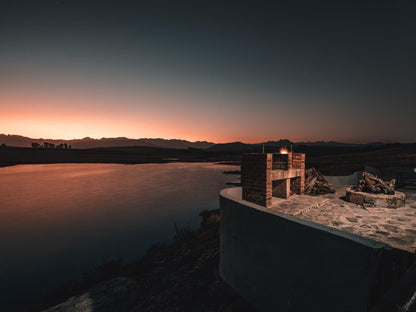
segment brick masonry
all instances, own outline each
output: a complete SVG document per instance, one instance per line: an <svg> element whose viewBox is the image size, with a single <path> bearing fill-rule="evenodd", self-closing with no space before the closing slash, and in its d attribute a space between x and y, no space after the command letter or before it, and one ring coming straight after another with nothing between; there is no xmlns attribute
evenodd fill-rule
<svg viewBox="0 0 416 312"><path fill-rule="evenodd" d="M305 154L298 153L278 154L266 153L251 153L244 154L241 167L241 175L243 199L269 208L272 204L272 197L276 196L284 198L288 198L291 190L296 193L302 195L304 191ZM283 179L272 181L272 170L295 172L291 169L301 169L299 175L287 179Z"/></svg>
<svg viewBox="0 0 416 312"><path fill-rule="evenodd" d="M292 160L292 165L294 169L301 169L302 174L298 177L294 178L292 182L291 183L291 188L294 193L302 195L304 194L305 182L305 154L301 153L293 153Z"/></svg>
<svg viewBox="0 0 416 312"><path fill-rule="evenodd" d="M272 183L271 176L273 154L267 153L265 154L244 154L241 169L241 179L243 187L243 199L263 206L267 206L271 205L272 197Z"/></svg>

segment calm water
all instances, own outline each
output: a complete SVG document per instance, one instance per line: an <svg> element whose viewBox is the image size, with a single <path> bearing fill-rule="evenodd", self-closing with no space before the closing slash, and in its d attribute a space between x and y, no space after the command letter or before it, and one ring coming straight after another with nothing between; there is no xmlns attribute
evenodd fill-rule
<svg viewBox="0 0 416 312"><path fill-rule="evenodd" d="M171 163L163 164L120 165L116 164L78 164L24 165L0 168L0 311L18 311L16 303L34 303L45 293L62 282L90 269L96 264L104 262L109 259L122 257L126 261L132 260L145 252L148 247L157 242L166 242L171 240L174 234L174 224L189 225L195 229L200 223L199 211L218 207L218 192L236 177L222 174L224 170L235 170L236 166L229 166L201 163Z"/></svg>

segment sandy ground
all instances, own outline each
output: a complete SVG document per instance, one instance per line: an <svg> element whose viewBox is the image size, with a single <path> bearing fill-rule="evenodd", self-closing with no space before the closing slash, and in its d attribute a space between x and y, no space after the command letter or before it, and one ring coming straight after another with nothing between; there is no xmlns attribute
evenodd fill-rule
<svg viewBox="0 0 416 312"><path fill-rule="evenodd" d="M322 224L388 244L393 247L408 251L414 253L416 249L416 191L399 190L406 194L406 206L395 209L362 207L362 206L350 203L345 200L345 191L346 187L336 187L336 193L319 196L303 196L293 195L287 200L277 198L273 198L273 205L271 208L303 219Z"/></svg>

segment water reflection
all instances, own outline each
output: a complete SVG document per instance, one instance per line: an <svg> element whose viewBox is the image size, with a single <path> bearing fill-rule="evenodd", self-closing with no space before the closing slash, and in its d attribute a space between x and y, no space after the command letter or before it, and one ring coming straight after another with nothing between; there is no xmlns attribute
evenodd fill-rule
<svg viewBox="0 0 416 312"><path fill-rule="evenodd" d="M89 269L94 265L110 258L122 257L126 260L131 260L144 252L152 243L169 240L173 237L174 223L187 224L195 228L199 223L198 213L205 209L212 209L218 207L218 193L232 177L220 174L223 170L235 170L235 167L202 163L172 163L164 164L121 165L115 164L80 164L28 165L0 168L0 310L11 309L10 303L22 302L21 298L25 298L28 303L33 302L50 289L61 282Z"/></svg>

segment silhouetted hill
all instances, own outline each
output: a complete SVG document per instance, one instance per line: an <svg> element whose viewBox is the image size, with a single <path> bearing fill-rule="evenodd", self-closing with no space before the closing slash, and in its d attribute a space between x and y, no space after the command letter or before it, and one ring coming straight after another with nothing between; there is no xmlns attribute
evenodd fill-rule
<svg viewBox="0 0 416 312"><path fill-rule="evenodd" d="M65 140L47 139L39 138L41 139L36 139L18 135L10 135L0 134L0 144L5 144L9 146L24 147L30 147L32 142L36 142L42 144L45 142L52 143L56 145L63 143L70 145L74 148L78 148L82 149L102 147L141 146L181 149L192 148L197 148L204 149L213 145L214 143L203 141L190 142L190 141L174 139L168 140L159 138L153 139L146 138L138 139L131 139L123 137L113 138L106 138L96 139L88 137L81 139Z"/></svg>
<svg viewBox="0 0 416 312"><path fill-rule="evenodd" d="M211 152L240 152L238 153L247 152L256 152L257 150L255 145L251 144L247 144L240 142L233 142L231 143L226 143L216 144L208 148L207 150Z"/></svg>
<svg viewBox="0 0 416 312"><path fill-rule="evenodd" d="M289 147L296 144L286 139L284 139L277 141L271 141L263 142L259 143L249 144L238 142L225 143L215 144L208 148L207 151L214 152L233 152L231 153L238 152L242 153L249 152L262 152L264 144L265 152L278 152L281 147Z"/></svg>
<svg viewBox="0 0 416 312"><path fill-rule="evenodd" d="M352 149L343 151L339 148L336 153L332 150L318 151L307 153L307 158L306 163L307 167L312 167L319 168L319 171L326 175L347 175L357 171L364 170L364 166L367 165L377 168L397 168L401 167L412 168L416 168L416 143L409 143L405 144L395 143L394 144L372 145L368 145L358 149Z"/></svg>
<svg viewBox="0 0 416 312"><path fill-rule="evenodd" d="M327 155L358 151L370 148L375 148L387 145L386 143L377 142L365 144L353 143L344 143L333 141L300 142L296 143L286 139L282 139L278 141L271 141L249 144L238 142L215 144L208 148L207 151L213 152L232 153L262 152L264 145L264 151L271 153L278 153L281 147L291 148L296 152L308 153L312 155Z"/></svg>
<svg viewBox="0 0 416 312"><path fill-rule="evenodd" d="M364 144L352 143L343 143L335 141L315 141L313 142L300 142L296 143L296 145L315 146L322 146L341 147L355 147L363 145Z"/></svg>
<svg viewBox="0 0 416 312"><path fill-rule="evenodd" d="M262 146L264 144L265 147L272 148L276 148L285 147L289 148L292 145L297 144L286 139L281 139L278 141L269 141L256 144L254 145L258 146Z"/></svg>

